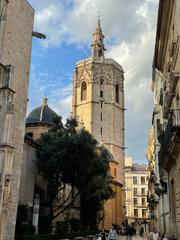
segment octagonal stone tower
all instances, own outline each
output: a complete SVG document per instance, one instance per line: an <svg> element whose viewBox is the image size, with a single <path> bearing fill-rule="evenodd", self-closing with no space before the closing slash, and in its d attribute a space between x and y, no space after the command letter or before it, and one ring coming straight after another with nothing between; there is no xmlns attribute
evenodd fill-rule
<svg viewBox="0 0 180 240"><path fill-rule="evenodd" d="M103 57L105 49L103 40L104 36L100 25L100 21L98 21L98 25L93 35L92 52L92 56L77 63L75 69L73 85L73 116L81 122L85 128L87 130L94 136L97 141L108 149L112 157L109 159L110 163L110 170L111 174L114 178L114 188L116 192L116 195L114 199L107 201L104 208L105 218L102 223L102 227L109 228L113 223L120 224L124 219L124 201L122 191L122 187L124 184L124 78L122 66L112 59Z"/></svg>

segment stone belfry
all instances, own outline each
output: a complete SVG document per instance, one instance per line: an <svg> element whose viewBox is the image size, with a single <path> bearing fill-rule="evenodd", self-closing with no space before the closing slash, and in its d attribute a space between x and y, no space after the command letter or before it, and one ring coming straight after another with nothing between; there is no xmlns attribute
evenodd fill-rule
<svg viewBox="0 0 180 240"><path fill-rule="evenodd" d="M109 155L110 172L114 179L114 189L116 193L115 198L106 202L104 208L104 213L105 217L102 223L101 227L109 228L113 223L120 224L124 219L124 200L123 196L124 174L124 78L122 66L112 59L110 58L105 58L104 54L105 50L104 42L104 38L99 19L98 24L93 34L92 51L91 57L77 62L75 69L73 85L73 116L94 136L97 141L108 149Z"/></svg>
<svg viewBox="0 0 180 240"><path fill-rule="evenodd" d="M91 46L92 48L92 57L96 59L101 58L99 57L104 57L104 53L105 49L103 40L104 38L100 24L100 19L98 19L98 25L94 33L93 34L93 42Z"/></svg>

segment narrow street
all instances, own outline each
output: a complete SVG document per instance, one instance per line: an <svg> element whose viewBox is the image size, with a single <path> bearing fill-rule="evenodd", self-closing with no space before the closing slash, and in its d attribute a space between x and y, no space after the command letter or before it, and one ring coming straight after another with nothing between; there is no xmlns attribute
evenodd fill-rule
<svg viewBox="0 0 180 240"><path fill-rule="evenodd" d="M137 234L131 238L133 239L131 240L146 240L147 238L147 236L145 235L142 237L139 236L141 235ZM129 240L125 237L127 236L118 235L118 240Z"/></svg>
<svg viewBox="0 0 180 240"><path fill-rule="evenodd" d="M63 0L0 0L0 240L114 240L161 240L180 240L180 33L180 0Z"/></svg>

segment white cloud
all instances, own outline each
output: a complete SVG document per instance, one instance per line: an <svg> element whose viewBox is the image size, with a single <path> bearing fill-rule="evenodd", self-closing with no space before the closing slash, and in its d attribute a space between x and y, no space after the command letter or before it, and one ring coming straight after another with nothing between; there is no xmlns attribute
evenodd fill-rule
<svg viewBox="0 0 180 240"><path fill-rule="evenodd" d="M59 100L60 101L54 102L55 101L50 102L50 105L55 112L57 112L61 117L62 115L63 122L66 122L66 119L70 117L72 110L72 96L70 95L64 98Z"/></svg>
<svg viewBox="0 0 180 240"><path fill-rule="evenodd" d="M33 66L31 72L30 84L29 91L29 96L28 113L33 108L41 105L42 99L45 95L48 99L48 105L55 111L65 119L68 117L71 111L72 85L73 84L66 84L64 78L59 77L59 72L56 72L50 73L47 71L41 72L38 67ZM68 74L67 72L66 75Z"/></svg>
<svg viewBox="0 0 180 240"><path fill-rule="evenodd" d="M90 35L95 28L97 21L98 9L101 13L102 24L105 35L110 39L112 38L116 40L116 42L126 41L127 42L132 41L141 34L144 30L148 30L154 18L156 8L156 4L148 0L108 0L74 0L68 9L66 6L66 1L60 1L56 0L46 1L40 0L38 1L32 0L30 1L36 9L35 22L35 29L44 33L47 35L47 40L43 42L46 46L55 47L65 41L70 43L85 44L90 43Z"/></svg>
<svg viewBox="0 0 180 240"><path fill-rule="evenodd" d="M135 156L141 157L140 161L144 156L147 140L148 128L151 122L151 117L152 105L150 83L151 85L151 70L154 47L157 7L158 1L156 0L95 0L66 0L62 1L56 0L30 0L37 10L35 21L35 29L46 34L48 39L43 42L45 47L57 47L65 42L70 44L73 43L82 48L90 44L91 40L91 35L96 26L98 10L100 10L103 31L106 37L107 56L113 58L121 64L125 71L125 88L126 94L125 98L126 106L128 110L126 114L126 139L128 151ZM52 106L63 115L68 116L71 108L71 94L70 85L63 87L60 94L59 90L63 85L58 85L56 90L52 89L52 98L58 97L59 101ZM139 155L134 153L138 151ZM39 89L42 91L45 89Z"/></svg>

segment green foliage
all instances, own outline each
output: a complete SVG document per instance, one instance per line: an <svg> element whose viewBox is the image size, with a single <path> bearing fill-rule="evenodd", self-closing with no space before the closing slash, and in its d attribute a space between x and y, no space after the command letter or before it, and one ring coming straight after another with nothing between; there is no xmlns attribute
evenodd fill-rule
<svg viewBox="0 0 180 240"><path fill-rule="evenodd" d="M84 237L88 235L94 235L98 232L96 231L80 231L82 232L74 233L66 233L51 235L47 234L49 235L32 235L22 236L18 236L14 239L19 240L52 240L69 239L74 239L76 237Z"/></svg>
<svg viewBox="0 0 180 240"><path fill-rule="evenodd" d="M70 229L70 226L68 221L66 220L64 221L58 221L56 224L56 234L63 233L68 233Z"/></svg>
<svg viewBox="0 0 180 240"><path fill-rule="evenodd" d="M47 216L40 216L39 220L39 224L38 228L39 228L38 230L39 234L48 234L52 231L51 230L49 219Z"/></svg>
<svg viewBox="0 0 180 240"><path fill-rule="evenodd" d="M49 132L42 135L38 142L40 145L37 155L38 159L38 165L39 169L47 180L51 190L50 194L51 196L51 205L58 194L59 189L62 185L62 183L69 184L73 187L75 187L79 193L81 203L80 207L81 219L81 227L84 228L95 229L98 222L104 201L114 196L114 193L111 186L112 180L108 173L109 171L109 166L107 154L107 150L101 147L99 147L97 141L92 136L92 135L83 129L77 133L76 128L77 124L74 119L68 119L64 128L60 122L59 124L60 119L56 119L55 126Z"/></svg>
<svg viewBox="0 0 180 240"><path fill-rule="evenodd" d="M60 222L59 220L56 224L56 234L69 233L78 233L80 230L80 221L81 220L72 218L70 219L65 219L65 220Z"/></svg>
<svg viewBox="0 0 180 240"><path fill-rule="evenodd" d="M17 217L17 222L20 222L22 223L25 222L23 223L27 222L28 214L28 206L23 204L19 204L18 206Z"/></svg>
<svg viewBox="0 0 180 240"><path fill-rule="evenodd" d="M28 206L21 204L18 207L18 209L16 223L16 227L15 234L18 235L23 235L21 236L25 235L34 234L35 232L34 226L31 226L33 225L29 223L28 218Z"/></svg>
<svg viewBox="0 0 180 240"><path fill-rule="evenodd" d="M69 223L71 228L71 232L75 233L80 231L80 221L81 220L77 219L71 218L73 219L69 219Z"/></svg>

